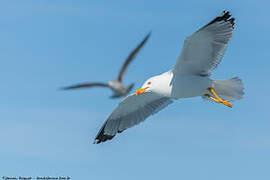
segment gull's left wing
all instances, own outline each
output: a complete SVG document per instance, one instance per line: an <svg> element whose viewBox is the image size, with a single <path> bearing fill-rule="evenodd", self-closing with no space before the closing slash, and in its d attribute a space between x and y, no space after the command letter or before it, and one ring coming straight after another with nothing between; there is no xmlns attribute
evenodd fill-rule
<svg viewBox="0 0 270 180"><path fill-rule="evenodd" d="M149 38L151 34L151 32L147 34L147 35L140 43L129 55L126 59L123 65L122 66L117 78L118 81L122 82L122 78L127 68L131 61L135 58L137 54L147 41Z"/></svg>
<svg viewBox="0 0 270 180"><path fill-rule="evenodd" d="M223 56L226 49L228 43L233 34L234 26L234 18L231 18L231 14L227 11L223 11L223 13L219 16L214 19L209 23L187 38L186 39L181 53L172 72L181 74L194 75L208 76L216 67L220 62Z"/></svg>
<svg viewBox="0 0 270 180"><path fill-rule="evenodd" d="M106 83L100 83L94 82L96 83L84 83L70 86L62 88L60 89L65 90L76 89L80 88L84 88L97 87L108 87L110 86Z"/></svg>
<svg viewBox="0 0 270 180"><path fill-rule="evenodd" d="M149 116L156 113L167 106L173 102L170 98L160 96L152 92L146 92L140 95L132 94L125 98L111 114L107 120L103 125L96 137L94 143L97 144L111 139L118 133L120 133L125 130L145 120Z"/></svg>

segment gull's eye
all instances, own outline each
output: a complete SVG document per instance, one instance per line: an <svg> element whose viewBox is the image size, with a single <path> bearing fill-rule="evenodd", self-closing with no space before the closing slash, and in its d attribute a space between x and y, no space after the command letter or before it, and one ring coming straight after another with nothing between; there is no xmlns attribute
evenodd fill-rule
<svg viewBox="0 0 270 180"><path fill-rule="evenodd" d="M151 83L150 80L147 84L148 85L152 84Z"/></svg>

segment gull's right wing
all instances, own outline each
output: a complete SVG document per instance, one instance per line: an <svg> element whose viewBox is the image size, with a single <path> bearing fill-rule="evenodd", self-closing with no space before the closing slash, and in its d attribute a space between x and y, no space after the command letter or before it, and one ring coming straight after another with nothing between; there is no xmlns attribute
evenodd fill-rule
<svg viewBox="0 0 270 180"><path fill-rule="evenodd" d="M118 81L122 82L122 78L127 68L131 61L135 58L137 54L141 49L147 41L149 38L151 34L152 33L148 33L147 35L140 43L129 55L126 59L123 65L122 66L117 78Z"/></svg>
<svg viewBox="0 0 270 180"><path fill-rule="evenodd" d="M234 27L234 18L231 18L231 14L227 11L223 11L223 13L219 16L214 19L209 23L190 36L186 38L182 51L173 69L173 72L176 73L190 75L195 75L208 76L216 67L220 62L223 56L229 41L233 35Z"/></svg>

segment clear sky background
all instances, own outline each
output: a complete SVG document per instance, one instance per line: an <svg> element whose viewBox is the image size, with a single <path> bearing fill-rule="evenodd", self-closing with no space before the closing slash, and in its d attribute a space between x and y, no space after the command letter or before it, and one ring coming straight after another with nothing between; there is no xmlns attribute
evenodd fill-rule
<svg viewBox="0 0 270 180"><path fill-rule="evenodd" d="M196 180L252 180L257 179L266 180L270 178L269 168L270 164L270 120L269 116L270 66L269 48L270 35L270 1L222 0L188 1L170 0L166 1L146 0L127 1L53 0L0 0L0 7L0 90L1 94L0 103L0 176L69 176L75 180L87 179L98 180L134 180L151 179L156 180L173 179ZM125 58L150 30L153 35L128 70L124 79L125 84L136 82L135 88L139 88L148 77L167 71L173 66L181 50L184 39L189 35L221 13L222 10L230 10L236 20L234 37L230 42L222 62L214 72L212 78L223 79L240 76L245 84L245 97L240 101L235 102L232 109L220 104L211 103L198 98L178 100L167 108L138 125L117 136L111 141L97 145L92 144L95 136L103 123L120 100L112 100L108 98L111 94L110 90L101 88L73 91L59 91L60 87L86 81L106 81L115 78Z"/></svg>

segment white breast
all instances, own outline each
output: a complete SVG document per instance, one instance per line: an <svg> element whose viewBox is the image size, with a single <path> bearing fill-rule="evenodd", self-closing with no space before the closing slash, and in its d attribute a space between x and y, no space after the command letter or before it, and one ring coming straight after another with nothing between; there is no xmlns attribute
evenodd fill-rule
<svg viewBox="0 0 270 180"><path fill-rule="evenodd" d="M185 75L175 74L171 71L169 71L157 76L152 77L149 81L153 80L151 91L152 91L163 96L177 99L180 98L187 98L192 97L201 96L207 93L208 91L207 89L212 86L212 80L207 77L198 76L190 75Z"/></svg>

